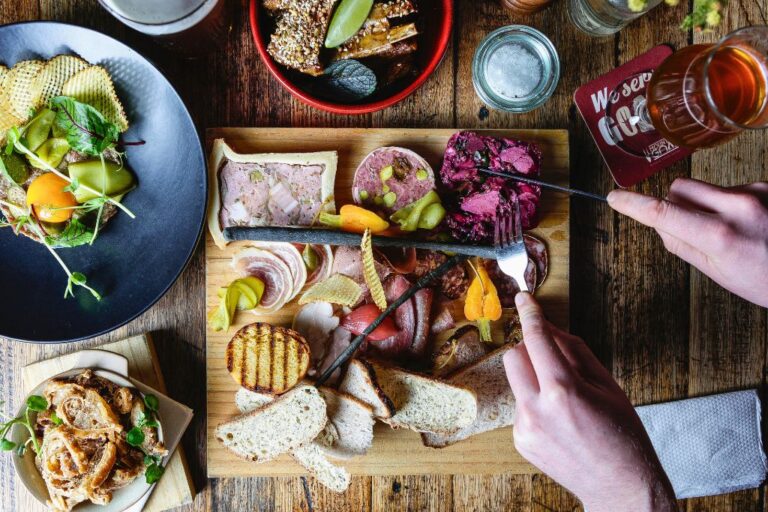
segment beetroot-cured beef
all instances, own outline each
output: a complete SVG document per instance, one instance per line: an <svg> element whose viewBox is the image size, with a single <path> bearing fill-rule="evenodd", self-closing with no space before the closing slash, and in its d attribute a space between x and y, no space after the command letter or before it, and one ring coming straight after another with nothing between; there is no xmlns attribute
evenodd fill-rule
<svg viewBox="0 0 768 512"><path fill-rule="evenodd" d="M448 212L446 223L453 237L463 242L492 242L494 225L498 211L511 214L516 200L520 202L523 229L530 229L537 224L536 212L540 195L539 187L481 173L477 169L484 168L509 174L538 175L541 165L541 152L536 144L505 138L498 138L480 135L473 132L463 131L452 136L447 145L440 176L442 186L455 194L445 202Z"/></svg>

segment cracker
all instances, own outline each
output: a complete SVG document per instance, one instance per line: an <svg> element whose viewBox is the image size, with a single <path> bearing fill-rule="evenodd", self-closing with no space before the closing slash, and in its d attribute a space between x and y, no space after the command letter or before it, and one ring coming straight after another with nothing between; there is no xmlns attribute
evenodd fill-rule
<svg viewBox="0 0 768 512"><path fill-rule="evenodd" d="M78 72L88 67L89 63L79 57L70 55L60 55L53 58L46 63L43 69L35 78L30 87L30 93L35 100L35 107L37 108L48 103L51 98L61 95L63 86L67 80Z"/></svg>
<svg viewBox="0 0 768 512"><path fill-rule="evenodd" d="M74 74L63 84L62 95L73 97L79 101L90 105L102 113L107 120L115 124L121 132L127 131L129 124L124 109L118 98L110 75L104 68L95 65L86 68Z"/></svg>
<svg viewBox="0 0 768 512"><path fill-rule="evenodd" d="M8 129L20 123L19 120L0 104L0 145L5 141L5 134ZM5 81L8 76L10 71L6 66L0 65L0 97L2 97L2 91L6 91L6 85Z"/></svg>
<svg viewBox="0 0 768 512"><path fill-rule="evenodd" d="M19 61L9 72L3 82L3 89L0 93L0 105L14 116L22 123L29 119L30 115L30 111L35 105L35 100L30 91L30 87L32 83L45 66L45 62L36 60Z"/></svg>

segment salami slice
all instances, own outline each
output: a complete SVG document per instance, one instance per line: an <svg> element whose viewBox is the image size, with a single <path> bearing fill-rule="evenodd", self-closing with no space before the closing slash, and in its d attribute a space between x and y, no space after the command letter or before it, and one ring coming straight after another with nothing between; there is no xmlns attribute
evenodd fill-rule
<svg viewBox="0 0 768 512"><path fill-rule="evenodd" d="M259 306L252 311L256 314L270 313L278 310L286 304L293 293L293 276L287 264L280 258L271 252L266 250L254 247L247 247L237 252L234 256L232 262L232 267L238 274L254 276L262 280L265 286Z"/></svg>
<svg viewBox="0 0 768 512"><path fill-rule="evenodd" d="M511 277L505 274L499 267L496 260L485 260L485 265L488 272L489 276L497 288L498 293L502 306L506 308L514 307L514 297L520 290L515 280ZM537 268L535 263L529 258L525 274L526 284L529 291L535 290L537 279Z"/></svg>

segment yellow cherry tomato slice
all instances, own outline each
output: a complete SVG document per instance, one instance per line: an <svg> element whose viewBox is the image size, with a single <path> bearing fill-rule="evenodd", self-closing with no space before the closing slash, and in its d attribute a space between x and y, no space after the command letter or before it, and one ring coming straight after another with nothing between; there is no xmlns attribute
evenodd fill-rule
<svg viewBox="0 0 768 512"><path fill-rule="evenodd" d="M52 172L41 175L31 183L27 191L27 205L32 209L39 220L51 223L59 223L68 221L74 213L74 209L60 209L77 206L78 202L72 193L63 189L70 184L65 180Z"/></svg>

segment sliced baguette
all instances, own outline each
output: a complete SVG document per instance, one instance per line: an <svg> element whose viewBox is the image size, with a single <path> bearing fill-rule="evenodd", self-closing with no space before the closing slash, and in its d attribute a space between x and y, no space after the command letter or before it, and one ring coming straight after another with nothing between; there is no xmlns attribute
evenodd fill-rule
<svg viewBox="0 0 768 512"><path fill-rule="evenodd" d="M339 390L358 399L372 408L375 417L381 419L389 418L395 414L395 406L392 401L381 388L376 380L376 375L369 363L366 361L358 359L353 359L348 366L347 371L343 380L339 387Z"/></svg>
<svg viewBox="0 0 768 512"><path fill-rule="evenodd" d="M512 425L515 417L515 400L506 378L503 362L503 355L513 348L514 344L506 344L472 364L459 370L447 378L447 382L472 389L477 397L478 408L476 420L471 424L451 434L422 434L422 441L426 446L440 448L450 445L477 434Z"/></svg>
<svg viewBox="0 0 768 512"><path fill-rule="evenodd" d="M245 459L260 463L269 461L282 454L308 444L323 430L327 421L327 415L325 402L317 389L309 385L300 385L273 401L251 412L219 425L216 429L216 437L229 449Z"/></svg>

